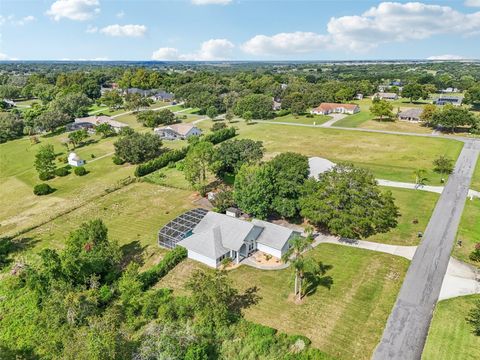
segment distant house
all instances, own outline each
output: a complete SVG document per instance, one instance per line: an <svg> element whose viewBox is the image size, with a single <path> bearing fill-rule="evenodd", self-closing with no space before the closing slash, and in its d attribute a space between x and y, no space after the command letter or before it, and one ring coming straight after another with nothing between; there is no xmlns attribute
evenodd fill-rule
<svg viewBox="0 0 480 360"><path fill-rule="evenodd" d="M375 93L372 97L372 99L376 99L375 98L383 100L396 100L399 98L398 94L394 93L384 92L377 92L379 93Z"/></svg>
<svg viewBox="0 0 480 360"><path fill-rule="evenodd" d="M321 103L319 106L311 110L311 114L322 115L327 115L331 113L353 114L359 112L360 110L359 106L355 104L328 103Z"/></svg>
<svg viewBox="0 0 480 360"><path fill-rule="evenodd" d="M102 96L103 95L106 93L106 92L116 90L118 89L118 84L116 83L112 83L110 84L106 84L102 86L101 87L100 91Z"/></svg>
<svg viewBox="0 0 480 360"><path fill-rule="evenodd" d="M83 166L85 163L85 161L80 158L76 153L72 152L68 155L68 164L75 167Z"/></svg>
<svg viewBox="0 0 480 360"><path fill-rule="evenodd" d="M169 102L173 101L174 98L174 94L163 91L160 91L150 96L151 99L155 101L162 101Z"/></svg>
<svg viewBox="0 0 480 360"><path fill-rule="evenodd" d="M357 93L355 96L355 100L362 100L364 97L364 95L360 93Z"/></svg>
<svg viewBox="0 0 480 360"><path fill-rule="evenodd" d="M273 98L272 101L273 101L272 106L272 110L275 111L281 110L281 99L277 97L278 98Z"/></svg>
<svg viewBox="0 0 480 360"><path fill-rule="evenodd" d="M126 88L128 89L124 89L124 94L139 94L144 97L147 97L152 95L158 92L158 90L156 89L148 89L130 88Z"/></svg>
<svg viewBox="0 0 480 360"><path fill-rule="evenodd" d="M214 212L197 209L192 214L186 213L165 226L159 233L159 245L167 244L167 247L181 246L187 249L189 258L203 263L216 269L221 264L222 260L228 258L237 263L241 261L257 250L278 258L282 257L289 248L289 240L300 233L285 227L264 221L255 219L250 222ZM170 238L176 224L180 224L181 230L176 231L181 233L179 240L173 244Z"/></svg>
<svg viewBox="0 0 480 360"><path fill-rule="evenodd" d="M463 100L463 96L453 96L443 95L434 100L434 104L439 105L443 105L450 104L455 106L459 106L462 104Z"/></svg>
<svg viewBox="0 0 480 360"><path fill-rule="evenodd" d="M419 122L421 121L421 115L423 111L423 109L419 108L412 108L401 111L398 115L399 119L404 121Z"/></svg>
<svg viewBox="0 0 480 360"><path fill-rule="evenodd" d="M459 89L457 88L452 87L448 87L439 91L442 93L455 93L459 92Z"/></svg>
<svg viewBox="0 0 480 360"><path fill-rule="evenodd" d="M76 118L73 124L71 124L66 128L71 131L80 128L85 128L89 129L94 128L99 125L105 123L109 124L117 133L123 128L128 127L128 125L124 123L114 120L110 117L101 115L102 116L91 116L80 118Z"/></svg>
<svg viewBox="0 0 480 360"><path fill-rule="evenodd" d="M179 123L181 124L175 124L157 128L154 129L154 133L159 136L163 139L168 140L182 139L186 139L192 136L198 136L202 134L201 130L193 125L189 124L185 124Z"/></svg>

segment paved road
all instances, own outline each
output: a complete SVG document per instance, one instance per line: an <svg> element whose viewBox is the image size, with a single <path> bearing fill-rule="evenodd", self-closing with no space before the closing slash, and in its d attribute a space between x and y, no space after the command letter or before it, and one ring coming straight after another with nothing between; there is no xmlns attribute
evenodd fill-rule
<svg viewBox="0 0 480 360"><path fill-rule="evenodd" d="M425 232L423 240L417 250L409 268L395 305L389 318L380 343L373 356L373 360L413 360L420 359L428 332L434 308L437 302L446 271L457 230L463 210L471 179L480 150L480 143L467 140L457 161L454 172L450 177L438 202Z"/></svg>

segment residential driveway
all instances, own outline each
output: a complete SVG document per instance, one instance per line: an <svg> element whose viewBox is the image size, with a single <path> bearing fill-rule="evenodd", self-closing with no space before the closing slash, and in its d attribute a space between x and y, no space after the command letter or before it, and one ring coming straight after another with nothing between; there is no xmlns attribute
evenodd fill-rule
<svg viewBox="0 0 480 360"><path fill-rule="evenodd" d="M454 172L450 177L437 203L424 235L423 239L414 256L380 342L373 356L373 360L410 360L421 359L423 349L435 306L438 300L449 262L451 252L467 196L468 190L480 150L480 143L467 140L457 161Z"/></svg>
<svg viewBox="0 0 480 360"><path fill-rule="evenodd" d="M322 127L329 127L331 126L338 121L349 115L347 114L341 114L336 113L328 115L332 117L332 118L333 119L329 120L321 125L319 126Z"/></svg>

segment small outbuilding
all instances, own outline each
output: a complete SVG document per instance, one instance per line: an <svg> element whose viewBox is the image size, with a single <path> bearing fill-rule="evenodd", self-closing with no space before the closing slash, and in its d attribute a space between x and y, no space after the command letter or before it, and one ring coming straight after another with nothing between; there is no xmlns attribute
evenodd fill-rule
<svg viewBox="0 0 480 360"><path fill-rule="evenodd" d="M80 158L76 153L72 152L68 155L68 164L75 167L83 166L85 163L85 161Z"/></svg>
<svg viewBox="0 0 480 360"><path fill-rule="evenodd" d="M201 130L195 126L190 124L185 124L179 123L181 124L175 124L157 128L154 129L154 133L163 139L167 140L186 139L192 136L198 136L202 134Z"/></svg>
<svg viewBox="0 0 480 360"><path fill-rule="evenodd" d="M406 109L400 112L398 115L399 120L414 122L420 122L421 120L421 115L423 111L423 109L419 108L409 108L411 109Z"/></svg>

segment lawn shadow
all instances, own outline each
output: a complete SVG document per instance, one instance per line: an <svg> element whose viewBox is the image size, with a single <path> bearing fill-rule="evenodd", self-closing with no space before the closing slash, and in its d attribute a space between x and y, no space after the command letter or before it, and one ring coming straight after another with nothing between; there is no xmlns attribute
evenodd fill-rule
<svg viewBox="0 0 480 360"><path fill-rule="evenodd" d="M326 273L334 267L331 265L326 265L321 262L318 262L312 271L308 271L304 273L304 278L306 282L305 293L304 291L304 296L310 296L316 293L319 286L326 288L330 290L333 283L333 278L330 276L325 276Z"/></svg>
<svg viewBox="0 0 480 360"><path fill-rule="evenodd" d="M261 298L258 294L259 289L255 286L253 286L245 290L245 292L236 296L233 301L233 305L232 305L235 310L235 311L239 312L252 306L258 304L259 300L261 300Z"/></svg>
<svg viewBox="0 0 480 360"><path fill-rule="evenodd" d="M122 253L121 267L123 268L127 266L132 261L142 266L144 263L143 253L147 246L142 246L138 240L135 240L127 244L121 246L120 249Z"/></svg>
<svg viewBox="0 0 480 360"><path fill-rule="evenodd" d="M34 247L34 246L40 241L30 237L26 237L15 239L11 237L0 237L0 269L12 263L13 260L12 257L15 253L23 252Z"/></svg>

